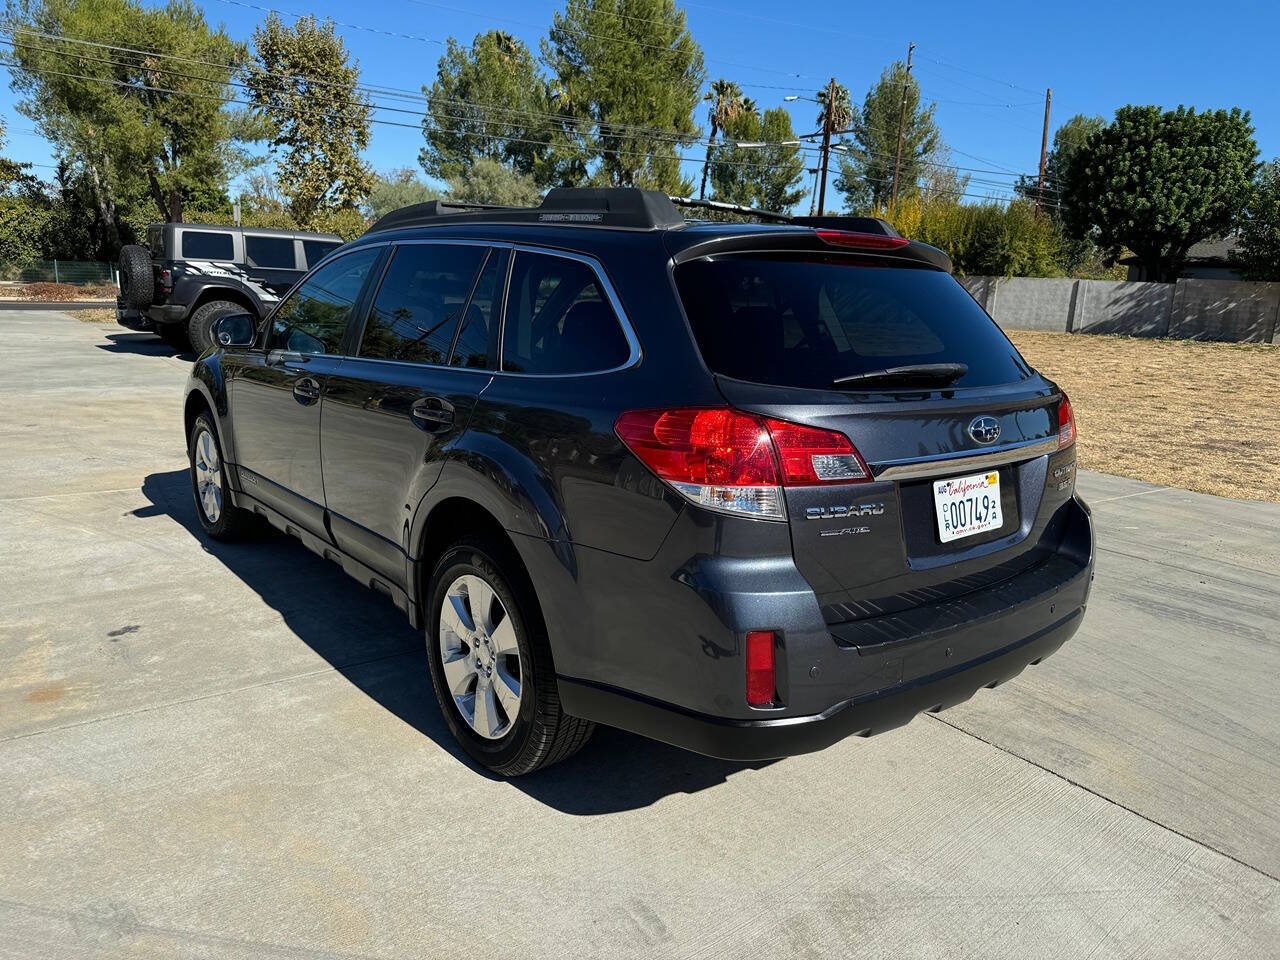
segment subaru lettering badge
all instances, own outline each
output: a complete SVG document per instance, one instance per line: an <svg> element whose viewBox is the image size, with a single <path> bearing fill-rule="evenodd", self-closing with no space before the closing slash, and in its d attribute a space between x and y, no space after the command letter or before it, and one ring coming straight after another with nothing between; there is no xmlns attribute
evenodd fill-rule
<svg viewBox="0 0 1280 960"><path fill-rule="evenodd" d="M992 416L984 415L974 419L968 426L968 433L975 441L981 444L992 444L1000 437L1001 429L999 421Z"/></svg>

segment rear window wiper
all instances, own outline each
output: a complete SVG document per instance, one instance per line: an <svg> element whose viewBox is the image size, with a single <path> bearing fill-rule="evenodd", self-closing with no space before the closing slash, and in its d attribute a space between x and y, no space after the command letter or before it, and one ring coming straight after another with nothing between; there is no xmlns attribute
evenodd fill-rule
<svg viewBox="0 0 1280 960"><path fill-rule="evenodd" d="M951 362L953 363L927 363L906 365L852 374L838 378L832 381L833 386L842 386L854 383L864 385L885 383L924 384L943 386L951 384L965 375L969 368L965 363Z"/></svg>

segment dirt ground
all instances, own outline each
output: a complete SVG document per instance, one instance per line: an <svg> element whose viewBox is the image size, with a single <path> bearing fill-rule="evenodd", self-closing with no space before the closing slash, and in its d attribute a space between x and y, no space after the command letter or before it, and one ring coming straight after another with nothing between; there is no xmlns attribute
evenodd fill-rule
<svg viewBox="0 0 1280 960"><path fill-rule="evenodd" d="M1029 362L1065 389L1071 398L1078 425L1080 467L1227 497L1280 502L1280 432L1275 423L1280 400L1280 347L1019 331L1007 332Z"/></svg>
<svg viewBox="0 0 1280 960"><path fill-rule="evenodd" d="M88 308L68 311L67 315L84 322L91 323L116 323L116 313L114 308Z"/></svg>

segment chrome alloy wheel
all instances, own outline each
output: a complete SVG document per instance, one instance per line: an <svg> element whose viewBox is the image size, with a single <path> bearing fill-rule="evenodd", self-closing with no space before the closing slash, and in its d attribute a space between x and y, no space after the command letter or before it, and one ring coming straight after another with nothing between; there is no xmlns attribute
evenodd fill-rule
<svg viewBox="0 0 1280 960"><path fill-rule="evenodd" d="M503 604L489 584L476 574L459 576L449 587L440 609L438 639L445 682L461 716L476 733L487 739L500 739L509 731L518 716L522 697L522 664L513 624Z"/></svg>
<svg viewBox="0 0 1280 960"><path fill-rule="evenodd" d="M223 509L223 497L221 465L216 442L208 429L201 429L196 438L193 458L197 498L208 524L217 524Z"/></svg>

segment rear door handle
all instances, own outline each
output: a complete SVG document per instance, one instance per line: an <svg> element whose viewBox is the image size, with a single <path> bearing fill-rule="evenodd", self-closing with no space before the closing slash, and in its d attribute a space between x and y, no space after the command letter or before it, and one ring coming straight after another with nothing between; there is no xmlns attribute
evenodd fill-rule
<svg viewBox="0 0 1280 960"><path fill-rule="evenodd" d="M303 377L294 382L293 388L293 392L296 398L303 403L307 403L319 399L321 391L319 383L314 379L310 377Z"/></svg>
<svg viewBox="0 0 1280 960"><path fill-rule="evenodd" d="M454 420L453 405L440 397L427 397L414 402L411 408L411 416L417 421L428 429L436 429L442 426L451 426Z"/></svg>

